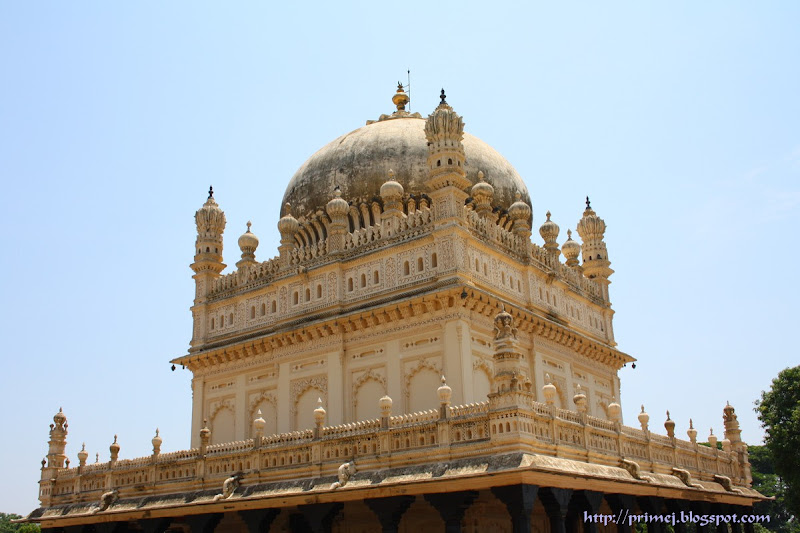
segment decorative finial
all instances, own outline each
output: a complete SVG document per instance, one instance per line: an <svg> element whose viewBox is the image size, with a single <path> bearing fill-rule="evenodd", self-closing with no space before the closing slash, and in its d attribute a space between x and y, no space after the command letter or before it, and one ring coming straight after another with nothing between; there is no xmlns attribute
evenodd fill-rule
<svg viewBox="0 0 800 533"><path fill-rule="evenodd" d="M395 175L393 169L389 169L388 174L390 180L393 180Z"/></svg>
<svg viewBox="0 0 800 533"><path fill-rule="evenodd" d="M670 420L670 414L668 410L666 412L667 420Z"/></svg>
<svg viewBox="0 0 800 533"><path fill-rule="evenodd" d="M246 223L247 229L246 233L251 233L250 229L252 224L251 221L249 221Z"/></svg>
<svg viewBox="0 0 800 533"><path fill-rule="evenodd" d="M158 436L159 436L159 429L157 428L155 432L155 435Z"/></svg>
<svg viewBox="0 0 800 533"><path fill-rule="evenodd" d="M568 240L572 240L571 237L571 229L569 229L567 230Z"/></svg>
<svg viewBox="0 0 800 533"><path fill-rule="evenodd" d="M591 209L590 204L590 200L587 194L586 199L586 207L587 209Z"/></svg>
<svg viewBox="0 0 800 533"><path fill-rule="evenodd" d="M484 172L479 170L478 173L478 180L482 182L483 181L485 181L484 178L485 177Z"/></svg>
<svg viewBox="0 0 800 533"><path fill-rule="evenodd" d="M546 214L546 220L549 221L550 221L551 215L550 211L547 211ZM517 197L519 197L519 192L517 192Z"/></svg>
<svg viewBox="0 0 800 533"><path fill-rule="evenodd" d="M209 189L209 194L208 199L212 199L213 197L213 186L210 186Z"/></svg>
<svg viewBox="0 0 800 533"><path fill-rule="evenodd" d="M440 95L441 102L439 103L442 105L447 105L446 98L445 90L442 87Z"/></svg>
<svg viewBox="0 0 800 533"><path fill-rule="evenodd" d="M397 84L397 91L400 92L404 92L403 90L403 86L402 82L398 81Z"/></svg>
<svg viewBox="0 0 800 533"><path fill-rule="evenodd" d="M516 201L520 201L521 199L521 193L518 191L516 191L515 194L515 199ZM548 221L549 219L549 211L548 213Z"/></svg>

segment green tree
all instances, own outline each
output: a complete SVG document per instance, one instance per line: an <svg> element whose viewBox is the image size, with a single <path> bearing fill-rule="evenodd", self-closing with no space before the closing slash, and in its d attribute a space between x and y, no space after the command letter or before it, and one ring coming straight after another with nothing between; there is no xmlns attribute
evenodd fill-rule
<svg viewBox="0 0 800 533"><path fill-rule="evenodd" d="M773 381L769 391L763 391L760 400L756 402L756 411L765 431L765 446L769 452L775 474L779 477L786 509L796 518L800 516L800 460L797 455L800 448L800 366L782 370Z"/></svg>
<svg viewBox="0 0 800 533"><path fill-rule="evenodd" d="M753 488L765 496L774 497L774 500L757 503L754 507L753 514L770 516L770 522L761 524L765 529L782 533L800 533L800 525L788 508L785 501L785 494L786 486L782 479L775 472L769 449L765 446L748 446L749 456L753 481Z"/></svg>
<svg viewBox="0 0 800 533"><path fill-rule="evenodd" d="M34 524L15 524L10 521L22 518L20 515L12 514L0 513L0 533L36 533L40 531L39 526Z"/></svg>

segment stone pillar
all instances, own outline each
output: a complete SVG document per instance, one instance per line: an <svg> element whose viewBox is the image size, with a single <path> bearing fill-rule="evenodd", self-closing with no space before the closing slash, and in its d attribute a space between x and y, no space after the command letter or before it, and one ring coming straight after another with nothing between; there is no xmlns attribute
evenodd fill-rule
<svg viewBox="0 0 800 533"><path fill-rule="evenodd" d="M240 511L238 513L240 517L246 524L248 529L248 533L257 533L268 532L272 523L280 512L280 509L272 508L267 509L263 509Z"/></svg>
<svg viewBox="0 0 800 533"><path fill-rule="evenodd" d="M142 519L138 521L138 524L144 533L164 533L170 525L173 519L168 517L164 518Z"/></svg>
<svg viewBox="0 0 800 533"><path fill-rule="evenodd" d="M364 502L375 514L381 524L382 529L382 533L397 533L399 525L403 515L410 506L416 499L412 496L392 496L394 497L376 498L365 499Z"/></svg>
<svg viewBox="0 0 800 533"><path fill-rule="evenodd" d="M462 491L458 492L429 494L424 495L425 500L437 510L445 523L445 533L461 533L461 521L466 511L479 494L475 491Z"/></svg>
<svg viewBox="0 0 800 533"><path fill-rule="evenodd" d="M184 521L189 525L191 533L213 533L223 516L222 512L210 514L192 515L185 518Z"/></svg>
<svg viewBox="0 0 800 533"><path fill-rule="evenodd" d="M102 522L94 524L94 528L96 533L126 533L128 530L128 522Z"/></svg>
<svg viewBox="0 0 800 533"><path fill-rule="evenodd" d="M665 500L665 505L669 513L674 513L676 517L675 525L673 527L675 533L686 533L687 530L686 523L681 520L681 518L687 516L689 511L689 503L684 500L671 500Z"/></svg>
<svg viewBox="0 0 800 533"><path fill-rule="evenodd" d="M467 403L466 399L463 393L464 389L464 374L462 370L464 356L462 348L463 343L462 338L464 331L469 331L469 326L460 320L453 320L448 322L444 325L443 338L442 340L444 349L443 360L443 372L449 381L454 393L453 401L456 405ZM473 377L469 374L470 384Z"/></svg>
<svg viewBox="0 0 800 533"><path fill-rule="evenodd" d="M581 490L574 493L570 503L569 516L569 520L573 522L576 521L583 524L583 533L597 533L597 523L594 521L583 520L584 511L590 515L597 515L603 500L603 493L599 492L585 490Z"/></svg>
<svg viewBox="0 0 800 533"><path fill-rule="evenodd" d="M511 517L512 521L513 533L531 533L531 515L537 494L539 486L526 484L515 485L500 487L493 487L491 490L494 495L504 503Z"/></svg>
<svg viewBox="0 0 800 533"><path fill-rule="evenodd" d="M240 511L238 513L240 517L246 524L248 529L248 533L257 533L268 532L272 523L280 512L280 509L272 508L267 509L263 509Z"/></svg>
<svg viewBox="0 0 800 533"><path fill-rule="evenodd" d="M573 533L573 527L567 527L567 516L569 508L569 503L573 492L571 489L551 488L539 492L540 498L544 506L550 522L551 529L551 533Z"/></svg>
<svg viewBox="0 0 800 533"><path fill-rule="evenodd" d="M234 440L241 441L246 439L253 422L250 415L247 403L246 392L246 378L245 374L240 374L235 379L235 397L234 401L235 431Z"/></svg>
<svg viewBox="0 0 800 533"><path fill-rule="evenodd" d="M403 398L403 377L401 365L400 341L396 339L387 341L385 348L386 355L385 359L387 366L387 395L396 400ZM399 404L401 413L403 408L407 408L407 406L402 406L402 402Z"/></svg>
<svg viewBox="0 0 800 533"><path fill-rule="evenodd" d="M289 378L290 372L289 363L285 362L279 365L277 396L277 433L288 432L291 430L291 403L293 400L290 396L290 385Z"/></svg>
<svg viewBox="0 0 800 533"><path fill-rule="evenodd" d="M622 494L606 494L605 498L615 515L616 516L621 516L622 520L616 524L617 526L617 533L631 533L631 528L627 519L628 516L635 511L636 501L634 496Z"/></svg>
<svg viewBox="0 0 800 533"><path fill-rule="evenodd" d="M196 448L200 446L199 437L200 431L203 427L203 418L204 392L205 378L196 376L192 380L192 408L191 443L191 447Z"/></svg>
<svg viewBox="0 0 800 533"><path fill-rule="evenodd" d="M645 513L653 515L664 515L664 502L662 498L650 496L643 496L638 498L638 502L640 507ZM666 533L665 523L652 521L647 523L648 533Z"/></svg>
<svg viewBox="0 0 800 533"><path fill-rule="evenodd" d="M322 503L302 505L297 508L301 513L290 515L290 530L294 533L330 533L334 517L342 510L343 504L339 502L332 502L330 503Z"/></svg>
<svg viewBox="0 0 800 533"><path fill-rule="evenodd" d="M328 354L327 359L328 372L327 370L328 385L327 426L343 424L345 421L345 396L349 396L345 393L344 366L346 357L344 344L343 343L339 351ZM352 412L349 418L353 420L356 414Z"/></svg>

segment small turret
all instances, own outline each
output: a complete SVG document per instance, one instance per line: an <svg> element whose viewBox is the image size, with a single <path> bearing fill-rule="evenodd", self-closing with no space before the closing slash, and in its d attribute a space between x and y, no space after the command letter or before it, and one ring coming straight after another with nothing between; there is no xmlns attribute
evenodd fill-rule
<svg viewBox="0 0 800 533"><path fill-rule="evenodd" d="M586 277L595 280L602 285L605 300L608 301L608 292L609 278L614 272L610 267L604 237L606 227L605 223L591 208L588 196L586 202L586 208L577 227L578 232L583 242L582 250L583 256L583 270Z"/></svg>
<svg viewBox="0 0 800 533"><path fill-rule="evenodd" d="M247 231L238 238L238 244L242 253L241 258L236 264L237 268L241 269L248 266L252 266L257 264L255 257L255 252L259 243L259 239L251 231L251 222L247 221Z"/></svg>
<svg viewBox="0 0 800 533"><path fill-rule="evenodd" d="M492 215L492 205L494 194L494 187L486 181L483 171L478 171L478 182L471 188L471 194L475 211L480 217L488 217Z"/></svg>
<svg viewBox="0 0 800 533"><path fill-rule="evenodd" d="M517 235L523 238L525 242L529 242L531 234L531 224L532 210L530 206L521 199L521 194L518 190L515 194L515 202L508 208L509 219L513 221L512 232Z"/></svg>
<svg viewBox="0 0 800 533"><path fill-rule="evenodd" d="M326 205L326 211L331 221L328 230L327 244L329 254L341 253L345 248L345 239L349 226L347 217L350 207L347 201L343 199L340 187L337 185L333 191L333 196Z"/></svg>
<svg viewBox="0 0 800 533"><path fill-rule="evenodd" d="M562 246L561 250L566 260L566 265L572 268L580 268L580 264L578 258L580 254L581 248L580 244L573 240L571 236L572 234L571 230L567 230L568 239Z"/></svg>
<svg viewBox="0 0 800 533"><path fill-rule="evenodd" d="M545 243L544 246L548 253L557 258L560 254L559 248L557 240L560 230L559 226L555 222L551 221L551 214L548 210L546 214L546 220L539 229L539 232Z"/></svg>
<svg viewBox="0 0 800 533"><path fill-rule="evenodd" d="M278 229L281 235L281 239L279 249L280 259L283 266L289 267L291 259L291 253L297 246L295 236L299 230L299 222L291 215L291 205L287 202L284 207L282 217L278 223Z"/></svg>
<svg viewBox="0 0 800 533"><path fill-rule="evenodd" d="M403 211L403 206L402 202L405 192L403 186L394 179L394 171L390 169L388 173L388 179L380 186L380 195L383 202L383 211L380 215L382 236L386 237L390 237L400 230L400 221L406 216Z"/></svg>

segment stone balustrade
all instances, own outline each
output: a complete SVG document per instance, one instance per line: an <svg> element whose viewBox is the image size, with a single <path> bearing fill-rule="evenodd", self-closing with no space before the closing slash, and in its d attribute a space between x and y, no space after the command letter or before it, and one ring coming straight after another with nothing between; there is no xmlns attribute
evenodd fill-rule
<svg viewBox="0 0 800 533"><path fill-rule="evenodd" d="M343 461L353 460L361 468L383 468L428 462L447 461L455 457L477 457L513 451L565 458L593 464L620 466L623 459L634 462L642 469L640 479L647 480L646 472L673 475L673 468L685 469L695 480L714 481L715 476L729 477L735 485L747 486L748 467L736 450L724 451L635 428L531 400L530 393L491 394L489 401L382 418L354 423L293 432L114 462L95 463L74 468L52 469L51 479L42 481L44 505L52 505L97 499L105 491L115 489L140 495L154 495L219 486L224 479L236 472L243 472L245 485L248 479L262 481L332 475Z"/></svg>

